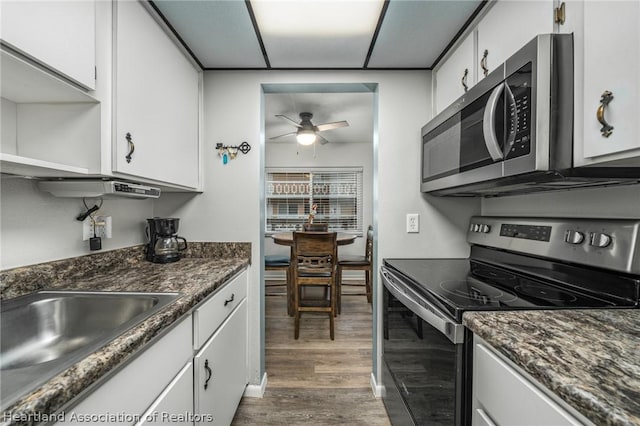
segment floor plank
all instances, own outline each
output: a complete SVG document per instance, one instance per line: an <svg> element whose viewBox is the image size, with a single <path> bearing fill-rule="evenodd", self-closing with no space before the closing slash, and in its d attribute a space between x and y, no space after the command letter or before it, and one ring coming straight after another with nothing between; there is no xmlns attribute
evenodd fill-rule
<svg viewBox="0 0 640 426"><path fill-rule="evenodd" d="M345 286L342 301L342 314L337 317L335 323L335 341L329 340L329 320L326 314L303 314L301 318L300 336L298 340L294 339L293 318L286 315L286 301L282 287L270 286L266 290L265 304L267 389L263 398L243 398L233 421L232 425L372 425L386 426L390 424L381 400L374 398L370 385L372 337L371 305L367 303L361 287Z"/></svg>

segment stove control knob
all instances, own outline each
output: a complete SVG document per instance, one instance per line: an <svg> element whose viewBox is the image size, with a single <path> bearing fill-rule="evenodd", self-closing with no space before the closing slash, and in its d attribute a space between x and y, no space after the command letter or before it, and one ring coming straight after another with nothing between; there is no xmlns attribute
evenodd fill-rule
<svg viewBox="0 0 640 426"><path fill-rule="evenodd" d="M604 248L610 245L612 241L612 237L610 235L603 233L599 233L595 232L590 234L590 240L589 244L595 247Z"/></svg>
<svg viewBox="0 0 640 426"><path fill-rule="evenodd" d="M564 236L565 242L566 242L570 244L581 244L584 240L585 235L581 232L573 230L567 230L565 233L565 238Z"/></svg>
<svg viewBox="0 0 640 426"><path fill-rule="evenodd" d="M491 229L489 225L483 224L481 225L480 226L480 232L485 233L489 233L490 229Z"/></svg>

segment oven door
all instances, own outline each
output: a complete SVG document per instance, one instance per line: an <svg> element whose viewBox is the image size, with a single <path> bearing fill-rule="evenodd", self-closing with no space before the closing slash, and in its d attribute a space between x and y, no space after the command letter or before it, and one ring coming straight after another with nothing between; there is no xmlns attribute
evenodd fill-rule
<svg viewBox="0 0 640 426"><path fill-rule="evenodd" d="M470 375L467 371L467 360L471 358L465 340L472 340L465 328L427 304L423 305L421 300L395 276L383 267L380 273L383 281L383 383L384 387L383 402L393 425L450 425L461 426L467 424L471 388Z"/></svg>

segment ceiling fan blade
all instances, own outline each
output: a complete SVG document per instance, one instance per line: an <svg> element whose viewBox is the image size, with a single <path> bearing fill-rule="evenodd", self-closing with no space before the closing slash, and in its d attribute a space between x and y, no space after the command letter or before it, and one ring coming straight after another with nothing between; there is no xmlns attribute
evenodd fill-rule
<svg viewBox="0 0 640 426"><path fill-rule="evenodd" d="M300 124L286 116L284 115L278 114L274 116L284 119L284 120L288 121L291 124L298 128L302 127Z"/></svg>
<svg viewBox="0 0 640 426"><path fill-rule="evenodd" d="M318 142L322 145L329 143L330 141L323 137L317 133L316 132L316 137Z"/></svg>
<svg viewBox="0 0 640 426"><path fill-rule="evenodd" d="M297 134L297 132L291 132L289 133L288 133L272 137L269 138L269 140L279 139L280 138L288 136L292 136Z"/></svg>
<svg viewBox="0 0 640 426"><path fill-rule="evenodd" d="M316 126L317 131L324 131L339 128L350 126L348 122L343 120L343 121L328 123L321 124Z"/></svg>

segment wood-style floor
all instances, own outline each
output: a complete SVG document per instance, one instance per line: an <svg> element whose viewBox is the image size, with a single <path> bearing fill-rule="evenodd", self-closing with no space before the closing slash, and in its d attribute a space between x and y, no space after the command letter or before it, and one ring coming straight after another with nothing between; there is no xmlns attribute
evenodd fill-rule
<svg viewBox="0 0 640 426"><path fill-rule="evenodd" d="M304 313L301 318L300 335L298 340L294 339L293 318L287 315L284 288L268 286L265 304L266 316L266 369L268 377L268 384L263 398L243 398L232 424L239 425L390 425L383 403L373 396L370 383L372 338L371 330L372 326L371 308L362 292L362 287L344 287L342 303L342 314L336 318L334 342L329 339L329 320L326 314ZM357 292L363 295L344 295Z"/></svg>

